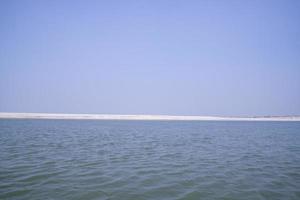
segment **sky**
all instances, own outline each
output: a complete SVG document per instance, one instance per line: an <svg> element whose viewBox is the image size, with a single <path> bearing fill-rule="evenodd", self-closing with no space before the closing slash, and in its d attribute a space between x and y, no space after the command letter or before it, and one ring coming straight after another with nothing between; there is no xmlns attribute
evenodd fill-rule
<svg viewBox="0 0 300 200"><path fill-rule="evenodd" d="M95 1L64 1L60 0L46 1L42 0L28 1L0 0L0 112L84 113L115 114L154 114L187 115L244 116L287 115L300 115L300 1L282 0L254 0L250 1L234 0L202 0L179 0Z"/></svg>

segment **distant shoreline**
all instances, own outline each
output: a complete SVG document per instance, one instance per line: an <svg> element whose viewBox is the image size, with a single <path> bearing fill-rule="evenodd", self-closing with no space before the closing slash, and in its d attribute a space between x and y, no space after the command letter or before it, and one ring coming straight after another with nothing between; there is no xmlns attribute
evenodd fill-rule
<svg viewBox="0 0 300 200"><path fill-rule="evenodd" d="M206 116L183 116L161 115L124 115L102 114L67 114L45 113L14 113L0 112L0 119L68 119L73 120L71 119L86 120L153 120L160 121L158 120L175 121L300 121L300 116L284 116L250 117L228 117Z"/></svg>

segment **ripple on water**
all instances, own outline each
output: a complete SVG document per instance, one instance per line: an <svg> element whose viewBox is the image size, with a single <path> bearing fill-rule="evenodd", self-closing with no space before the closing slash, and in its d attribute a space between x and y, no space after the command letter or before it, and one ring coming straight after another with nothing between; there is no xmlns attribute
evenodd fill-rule
<svg viewBox="0 0 300 200"><path fill-rule="evenodd" d="M180 199L184 200L201 199L300 199L299 187L300 183L300 123L278 122L175 122L123 121L88 121L42 120L0 120L0 199L101 199L105 200L154 199Z"/></svg>

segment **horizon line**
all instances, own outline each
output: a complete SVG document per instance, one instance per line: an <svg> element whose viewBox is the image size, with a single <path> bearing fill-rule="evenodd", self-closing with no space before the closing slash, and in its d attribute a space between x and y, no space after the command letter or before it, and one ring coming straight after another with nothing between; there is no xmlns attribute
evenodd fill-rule
<svg viewBox="0 0 300 200"><path fill-rule="evenodd" d="M0 119L78 119L89 120L87 119L94 120L165 120L196 121L300 121L300 115L292 115L276 116L272 115L268 116L264 115L265 116L248 116L244 117L240 116L220 116L198 115L168 115L162 114L158 115L152 114L88 114L58 113L54 113L26 112L0 112Z"/></svg>

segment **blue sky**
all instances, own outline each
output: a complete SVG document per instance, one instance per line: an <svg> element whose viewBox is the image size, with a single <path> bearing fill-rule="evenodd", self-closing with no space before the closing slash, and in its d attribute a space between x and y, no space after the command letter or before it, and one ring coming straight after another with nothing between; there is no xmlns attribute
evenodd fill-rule
<svg viewBox="0 0 300 200"><path fill-rule="evenodd" d="M2 0L0 6L0 112L36 112L81 113L137 114L206 115L244 116L249 115L300 115L300 1L281 0L257 1L124 1L22 1Z"/></svg>

